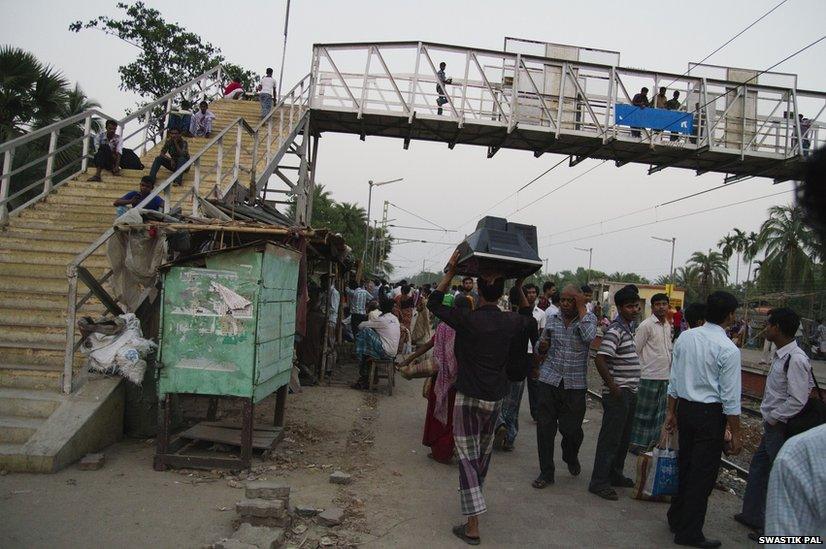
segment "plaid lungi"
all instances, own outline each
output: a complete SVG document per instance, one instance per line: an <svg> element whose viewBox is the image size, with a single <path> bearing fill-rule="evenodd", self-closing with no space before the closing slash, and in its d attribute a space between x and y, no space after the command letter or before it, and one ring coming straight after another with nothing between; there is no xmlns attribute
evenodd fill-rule
<svg viewBox="0 0 826 549"><path fill-rule="evenodd" d="M525 386L525 380L518 382L510 382L508 391L502 401L501 409L496 427L504 425L506 429L506 440L512 446L519 431L518 417Z"/></svg>
<svg viewBox="0 0 826 549"><path fill-rule="evenodd" d="M468 517L478 515L486 512L486 505L482 490L490 462L494 438L494 430L500 410L500 401L486 401L466 396L460 392L457 392L454 405L453 428L455 445L459 459L459 488L461 512Z"/></svg>
<svg viewBox="0 0 826 549"><path fill-rule="evenodd" d="M642 379L640 383L637 395L636 409L632 429L630 441L632 445L647 449L656 444L660 437L667 409L667 394L668 380L648 380Z"/></svg>
<svg viewBox="0 0 826 549"><path fill-rule="evenodd" d="M364 328L359 330L356 339L355 351L357 356L361 357L366 355L375 359L382 360L390 359L384 351L381 339L377 332L371 328Z"/></svg>

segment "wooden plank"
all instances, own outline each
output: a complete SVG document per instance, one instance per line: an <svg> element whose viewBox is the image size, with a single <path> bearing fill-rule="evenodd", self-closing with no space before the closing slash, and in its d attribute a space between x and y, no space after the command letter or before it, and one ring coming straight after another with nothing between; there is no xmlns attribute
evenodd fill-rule
<svg viewBox="0 0 826 549"><path fill-rule="evenodd" d="M225 419L226 420L214 421L203 421L198 424L211 427L220 427L232 429L240 429L241 427L236 421ZM254 427L254 431L280 431L279 427L263 423L256 423Z"/></svg>
<svg viewBox="0 0 826 549"><path fill-rule="evenodd" d="M241 429L237 426L232 428L209 426L198 424L180 434L181 437L191 439L208 441L240 447L241 445ZM272 449L281 437L281 431L259 430L255 429L253 433L252 447L255 449L264 450Z"/></svg>

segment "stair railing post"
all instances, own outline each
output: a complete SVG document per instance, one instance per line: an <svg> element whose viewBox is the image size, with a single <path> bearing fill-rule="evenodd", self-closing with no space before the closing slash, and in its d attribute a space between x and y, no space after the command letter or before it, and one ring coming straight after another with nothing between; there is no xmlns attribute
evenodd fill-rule
<svg viewBox="0 0 826 549"><path fill-rule="evenodd" d="M222 173L223 151L223 136L217 141L217 149L216 172L216 179L215 184L219 191L222 181Z"/></svg>
<svg viewBox="0 0 826 549"><path fill-rule="evenodd" d="M256 170L258 159L260 132L255 132L253 139L252 158L250 170L250 198L253 202L257 194Z"/></svg>
<svg viewBox="0 0 826 549"><path fill-rule="evenodd" d="M272 116L268 119L267 130L266 156L266 162L268 165L271 158L272 132Z"/></svg>
<svg viewBox="0 0 826 549"><path fill-rule="evenodd" d="M165 111L162 128L168 128L168 121L172 108L172 98L170 98L166 101ZM162 141L167 137L168 133L168 129L161 130L161 135Z"/></svg>
<svg viewBox="0 0 826 549"><path fill-rule="evenodd" d="M242 127L240 122L237 127L236 137L235 154L235 159L233 169L233 183L237 181L240 168L241 147L242 137Z"/></svg>
<svg viewBox="0 0 826 549"><path fill-rule="evenodd" d="M194 163L194 181L193 185L192 198L192 215L193 217L197 216L199 192L201 180L201 157L199 156Z"/></svg>
<svg viewBox="0 0 826 549"><path fill-rule="evenodd" d="M48 153L46 161L44 184L43 192L41 196L45 198L50 193L52 186L52 177L54 166L55 151L57 144L59 129L51 131L50 137Z"/></svg>
<svg viewBox="0 0 826 549"><path fill-rule="evenodd" d="M63 393L70 394L72 390L73 365L75 348L75 324L77 304L77 284L78 280L77 269L76 265L70 265L67 270L68 284L68 303L66 319L66 345L64 357L63 382Z"/></svg>
<svg viewBox="0 0 826 549"><path fill-rule="evenodd" d="M0 201L4 201L8 198L9 192L12 166L12 162L14 154L14 149L10 149L5 151L4 155L2 177L0 180ZM0 226L6 225L8 222L9 212L9 204L5 203L0 205Z"/></svg>
<svg viewBox="0 0 826 549"><path fill-rule="evenodd" d="M83 138L82 148L81 171L85 173L88 167L89 145L90 144L89 140L91 131L91 124L92 118L89 114L85 119L84 123Z"/></svg>

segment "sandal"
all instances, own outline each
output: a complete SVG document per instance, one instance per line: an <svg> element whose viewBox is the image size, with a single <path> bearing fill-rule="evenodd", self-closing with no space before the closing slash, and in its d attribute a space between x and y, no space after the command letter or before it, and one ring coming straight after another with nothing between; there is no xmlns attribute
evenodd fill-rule
<svg viewBox="0 0 826 549"><path fill-rule="evenodd" d="M541 477L539 477L532 482L532 487L539 489L543 489L550 485L554 483L553 479L549 480L545 479Z"/></svg>
<svg viewBox="0 0 826 549"><path fill-rule="evenodd" d="M604 499L612 501L617 501L619 498L617 492L612 488L603 488L596 490L588 490L596 495Z"/></svg>
<svg viewBox="0 0 826 549"><path fill-rule="evenodd" d="M101 177L96 175L87 179L88 182L101 182Z"/></svg>
<svg viewBox="0 0 826 549"><path fill-rule="evenodd" d="M452 530L453 534L466 543L470 545L479 545L481 542L479 537L471 537L466 534L466 524L459 524L461 525L454 526Z"/></svg>

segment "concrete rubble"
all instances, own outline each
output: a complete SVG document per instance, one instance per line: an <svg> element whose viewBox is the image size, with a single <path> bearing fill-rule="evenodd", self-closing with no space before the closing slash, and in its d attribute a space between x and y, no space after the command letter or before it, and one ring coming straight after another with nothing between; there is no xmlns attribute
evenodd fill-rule
<svg viewBox="0 0 826 549"><path fill-rule="evenodd" d="M78 468L81 470L98 470L102 468L105 463L105 455L102 453L91 453L84 456L78 463Z"/></svg>
<svg viewBox="0 0 826 549"><path fill-rule="evenodd" d="M349 474L342 471L335 471L330 475L329 479L331 483L336 484L349 485L352 481L352 476Z"/></svg>

